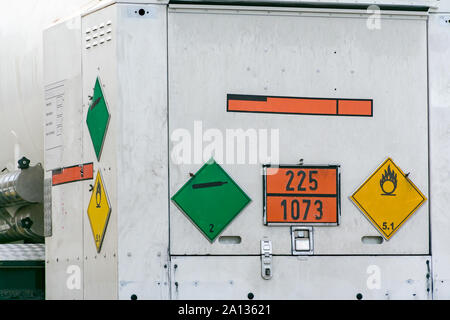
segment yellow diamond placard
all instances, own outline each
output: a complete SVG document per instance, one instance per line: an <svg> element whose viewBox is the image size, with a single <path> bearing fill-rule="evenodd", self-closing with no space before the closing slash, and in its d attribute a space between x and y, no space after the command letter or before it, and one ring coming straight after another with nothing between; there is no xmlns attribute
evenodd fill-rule
<svg viewBox="0 0 450 320"><path fill-rule="evenodd" d="M111 208L102 177L100 170L97 173L95 182L87 211L97 250L98 254L100 252L102 244L105 234L107 226L111 211Z"/></svg>
<svg viewBox="0 0 450 320"><path fill-rule="evenodd" d="M399 229L402 225L427 199L413 183L393 161L391 158L387 158L375 171L354 193L350 198L354 203L372 223L376 227L386 240L389 240Z"/></svg>

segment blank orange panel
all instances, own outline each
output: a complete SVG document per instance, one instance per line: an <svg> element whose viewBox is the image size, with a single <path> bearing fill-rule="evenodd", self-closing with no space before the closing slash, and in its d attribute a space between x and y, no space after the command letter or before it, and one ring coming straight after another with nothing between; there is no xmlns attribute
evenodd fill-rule
<svg viewBox="0 0 450 320"><path fill-rule="evenodd" d="M229 111L267 112L276 113L289 113L312 114L327 114L336 113L336 101L334 100L311 99L281 98L267 98L266 102L257 101L233 100L229 101Z"/></svg>
<svg viewBox="0 0 450 320"><path fill-rule="evenodd" d="M341 115L350 115L371 116L372 114L372 101L370 100L339 100L338 103L338 114Z"/></svg>

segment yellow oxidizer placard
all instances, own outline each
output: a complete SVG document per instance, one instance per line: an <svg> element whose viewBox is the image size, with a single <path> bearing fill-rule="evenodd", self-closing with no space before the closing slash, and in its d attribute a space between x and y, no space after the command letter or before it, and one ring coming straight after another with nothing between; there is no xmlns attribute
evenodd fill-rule
<svg viewBox="0 0 450 320"><path fill-rule="evenodd" d="M389 158L381 164L375 171L354 193L350 198L386 239L389 240L399 229L402 225L427 199L421 192L393 161Z"/></svg>
<svg viewBox="0 0 450 320"><path fill-rule="evenodd" d="M95 182L87 211L89 219L93 234L97 252L100 252L102 243L105 235L106 229L110 216L111 208L102 177L99 169L97 175Z"/></svg>

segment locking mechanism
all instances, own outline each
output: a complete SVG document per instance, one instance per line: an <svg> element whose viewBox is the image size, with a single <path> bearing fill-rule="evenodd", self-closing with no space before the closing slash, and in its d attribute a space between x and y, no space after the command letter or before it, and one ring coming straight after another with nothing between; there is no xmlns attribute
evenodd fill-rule
<svg viewBox="0 0 450 320"><path fill-rule="evenodd" d="M261 274L263 279L268 280L272 278L272 242L269 240L262 240L261 243Z"/></svg>
<svg viewBox="0 0 450 320"><path fill-rule="evenodd" d="M313 227L291 227L292 247L292 255L313 255Z"/></svg>

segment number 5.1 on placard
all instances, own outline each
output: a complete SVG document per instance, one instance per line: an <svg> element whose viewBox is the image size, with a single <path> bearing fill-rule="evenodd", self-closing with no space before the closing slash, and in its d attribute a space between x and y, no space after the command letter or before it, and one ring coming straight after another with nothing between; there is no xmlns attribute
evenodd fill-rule
<svg viewBox="0 0 450 320"><path fill-rule="evenodd" d="M286 224L295 225L339 225L340 193L339 166L272 166L268 165L264 167L264 223L267 225Z"/></svg>

